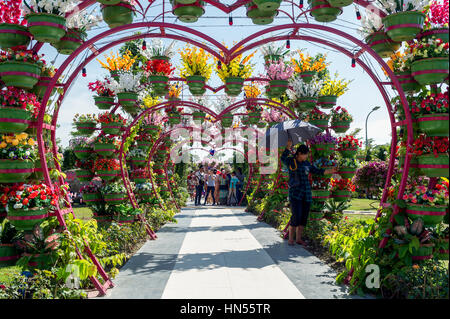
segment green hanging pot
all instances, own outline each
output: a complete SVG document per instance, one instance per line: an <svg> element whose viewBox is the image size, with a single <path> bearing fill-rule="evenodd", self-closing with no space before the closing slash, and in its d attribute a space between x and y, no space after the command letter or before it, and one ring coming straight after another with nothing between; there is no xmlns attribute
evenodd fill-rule
<svg viewBox="0 0 450 319"><path fill-rule="evenodd" d="M353 158L355 157L358 150L356 149L344 149L346 150L341 150L337 151L343 156L341 157L348 158Z"/></svg>
<svg viewBox="0 0 450 319"><path fill-rule="evenodd" d="M203 123L205 119L206 113L201 111L195 111L192 113L193 119L194 121L198 121L202 123Z"/></svg>
<svg viewBox="0 0 450 319"><path fill-rule="evenodd" d="M400 85L405 92L415 92L420 90L421 88L420 84L414 79L411 73L411 71L405 71L403 72L396 72L395 75L400 84ZM396 88L393 86L391 87L395 90Z"/></svg>
<svg viewBox="0 0 450 319"><path fill-rule="evenodd" d="M99 170L95 173L104 181L111 181L113 180L121 174L121 170Z"/></svg>
<svg viewBox="0 0 450 319"><path fill-rule="evenodd" d="M104 201L100 192L96 192L94 193L83 193L82 196L83 202L84 202L88 205L94 205L98 203Z"/></svg>
<svg viewBox="0 0 450 319"><path fill-rule="evenodd" d="M412 63L411 68L411 73L415 80L421 85L427 85L438 84L443 83L449 74L449 62L448 57L437 57L435 58L422 59Z"/></svg>
<svg viewBox="0 0 450 319"><path fill-rule="evenodd" d="M299 72L298 77L302 78L302 79L305 83L309 83L311 82L313 78L317 73L316 71L304 71L300 73Z"/></svg>
<svg viewBox="0 0 450 319"><path fill-rule="evenodd" d="M278 14L278 11L264 11L260 9L255 5L251 5L252 3L251 1L249 6L248 4L246 15L251 19L253 24L260 25L266 25L271 23L274 21L274 17Z"/></svg>
<svg viewBox="0 0 450 319"><path fill-rule="evenodd" d="M39 224L45 220L48 216L48 209L46 208L35 210L29 210L15 209L11 206L8 206L7 218L10 222L17 230L30 231L33 229L34 225Z"/></svg>
<svg viewBox="0 0 450 319"><path fill-rule="evenodd" d="M123 127L123 124L119 123L101 123L101 127L102 131L106 134L117 135L119 135Z"/></svg>
<svg viewBox="0 0 450 319"><path fill-rule="evenodd" d="M231 113L227 113L223 115L221 119L221 123L222 127L227 128L231 127L233 122L233 115Z"/></svg>
<svg viewBox="0 0 450 319"><path fill-rule="evenodd" d="M84 182L91 181L94 177L94 173L93 173L89 170L83 169L79 169L75 171L76 176L78 180Z"/></svg>
<svg viewBox="0 0 450 319"><path fill-rule="evenodd" d="M434 246L433 242L428 244L420 244L420 246L417 250L414 246L412 249L412 260L415 261L420 261L429 259L433 258L433 250Z"/></svg>
<svg viewBox="0 0 450 319"><path fill-rule="evenodd" d="M137 158L133 158L131 161L132 164L137 167L145 167L148 161L147 160L145 157L135 157Z"/></svg>
<svg viewBox="0 0 450 319"><path fill-rule="evenodd" d="M350 127L350 123L353 121L331 121L331 127L329 127L335 131L335 133L345 133Z"/></svg>
<svg viewBox="0 0 450 319"><path fill-rule="evenodd" d="M334 190L336 191L332 191L330 197L333 198L334 201L340 202L349 200L351 197L352 192L347 190Z"/></svg>
<svg viewBox="0 0 450 319"><path fill-rule="evenodd" d="M45 77L41 76L38 81L36 85L33 87L32 92L42 99L52 79L51 77ZM54 87L51 92L50 94L50 98L51 97L57 92L56 87Z"/></svg>
<svg viewBox="0 0 450 319"><path fill-rule="evenodd" d="M331 144L313 144L312 143L311 148L314 154L319 156L320 157L327 157L331 155L334 151L335 144L329 143Z"/></svg>
<svg viewBox="0 0 450 319"><path fill-rule="evenodd" d="M52 44L53 47L56 48L57 52L63 55L70 55L83 44L87 36L86 33L78 29L68 29L65 35L57 42Z"/></svg>
<svg viewBox="0 0 450 319"><path fill-rule="evenodd" d="M180 1L174 1L172 13L176 16L177 16L179 20L186 23L190 23L197 22L199 17L203 15L205 11L203 7L200 2L198 5L197 3L191 4L183 4L178 2Z"/></svg>
<svg viewBox="0 0 450 319"><path fill-rule="evenodd" d="M0 77L3 82L5 86L13 86L26 89L31 89L38 83L41 72L41 67L34 63L23 62L9 61L4 62L0 63Z"/></svg>
<svg viewBox="0 0 450 319"><path fill-rule="evenodd" d="M313 119L309 120L309 123L316 126L322 130L323 132L328 126L328 119Z"/></svg>
<svg viewBox="0 0 450 319"><path fill-rule="evenodd" d="M313 16L316 21L321 22L330 22L335 21L340 14L342 14L342 9L333 7L326 1L324 0L312 0L311 3L311 8L310 15Z"/></svg>
<svg viewBox="0 0 450 319"><path fill-rule="evenodd" d="M225 92L230 96L237 96L241 93L244 81L244 79L239 77L229 77L225 79Z"/></svg>
<svg viewBox="0 0 450 319"><path fill-rule="evenodd" d="M33 35L33 37L36 41L53 44L59 41L66 33L66 21L65 17L53 14L43 13L31 13L26 16L27 24L29 32Z"/></svg>
<svg viewBox="0 0 450 319"><path fill-rule="evenodd" d="M418 116L416 120L420 131L428 136L449 136L449 117L448 113L439 114L432 114Z"/></svg>
<svg viewBox="0 0 450 319"><path fill-rule="evenodd" d="M373 33L366 37L365 42L382 58L388 58L400 48L401 44L393 41L386 33L382 31L378 31Z"/></svg>
<svg viewBox="0 0 450 319"><path fill-rule="evenodd" d="M289 82L286 80L272 80L270 81L269 82L269 88L271 96L275 97L279 97L287 91Z"/></svg>
<svg viewBox="0 0 450 319"><path fill-rule="evenodd" d="M25 160L0 159L0 183L16 183L25 182L29 176L33 173L34 165L33 161Z"/></svg>
<svg viewBox="0 0 450 319"><path fill-rule="evenodd" d="M141 183L145 183L147 180L147 178L138 177L134 177L136 178L133 178L133 181L138 184Z"/></svg>
<svg viewBox="0 0 450 319"><path fill-rule="evenodd" d="M168 120L171 125L177 125L181 123L181 114L180 114L176 112L171 112L169 113L168 114Z"/></svg>
<svg viewBox="0 0 450 319"><path fill-rule="evenodd" d="M129 199L127 194L125 193L112 193L108 194L104 194L103 197L104 201L109 204L119 204L127 202Z"/></svg>
<svg viewBox="0 0 450 319"><path fill-rule="evenodd" d="M311 110L316 106L318 99L314 97L302 97L296 101L299 110L306 111Z"/></svg>
<svg viewBox="0 0 450 319"><path fill-rule="evenodd" d="M339 174L342 178L346 179L350 179L353 178L353 177L356 173L356 168L352 167L340 167L338 172L336 173Z"/></svg>
<svg viewBox="0 0 450 319"><path fill-rule="evenodd" d="M416 156L417 162L417 167L419 170L419 174L423 176L432 177L449 177L449 158L448 154L439 154L435 158L434 154L427 154L423 155Z"/></svg>
<svg viewBox="0 0 450 319"><path fill-rule="evenodd" d="M408 203L406 207L406 213L409 218L413 221L419 218L423 220L425 227L431 227L438 224L442 222L446 214L446 210L447 206L434 206L426 205L412 204Z"/></svg>
<svg viewBox="0 0 450 319"><path fill-rule="evenodd" d="M21 109L13 107L0 107L0 133L19 133L23 132L27 129L29 125L29 121L31 117L31 112L25 109Z"/></svg>
<svg viewBox="0 0 450 319"><path fill-rule="evenodd" d="M109 110L115 103L115 97L103 96L94 96L95 105L100 109L103 110Z"/></svg>
<svg viewBox="0 0 450 319"><path fill-rule="evenodd" d="M334 7L339 8L345 7L351 5L353 2L353 0L327 0L330 6Z"/></svg>
<svg viewBox="0 0 450 319"><path fill-rule="evenodd" d="M122 93L117 93L118 101L121 106L126 107L135 107L138 97L138 93L132 92L120 92Z"/></svg>
<svg viewBox="0 0 450 319"><path fill-rule="evenodd" d="M330 191L328 190L317 189L313 189L311 190L312 194L312 199L318 201L325 201L329 198L330 194Z"/></svg>
<svg viewBox="0 0 450 319"><path fill-rule="evenodd" d="M421 12L417 11L403 11L385 16L382 20L386 33L394 42L410 41L416 38L417 34L422 30L425 18L425 14Z"/></svg>
<svg viewBox="0 0 450 319"><path fill-rule="evenodd" d="M0 244L0 266L10 266L15 265L16 261L20 258L20 254L15 247L14 244Z"/></svg>
<svg viewBox="0 0 450 319"><path fill-rule="evenodd" d="M449 29L448 27L446 28L434 28L424 31L420 32L418 36L419 39L428 41L429 39L438 38L442 40L443 42L448 43L449 41Z"/></svg>
<svg viewBox="0 0 450 319"><path fill-rule="evenodd" d="M258 124L260 120L261 116L261 113L259 112L251 112L249 113L248 114L248 123L254 125Z"/></svg>
<svg viewBox="0 0 450 319"><path fill-rule="evenodd" d="M265 11L269 11L271 12L275 11L280 7L282 0L253 0L253 3L257 6L259 10Z"/></svg>
<svg viewBox="0 0 450 319"><path fill-rule="evenodd" d="M97 0L98 3L105 5L115 5L121 2L121 0Z"/></svg>
<svg viewBox="0 0 450 319"><path fill-rule="evenodd" d="M28 46L31 40L31 35L28 31L27 27L18 24L4 23L0 23L0 49L6 49L18 46Z"/></svg>
<svg viewBox="0 0 450 319"><path fill-rule="evenodd" d="M148 76L154 93L158 96L163 96L167 94L169 90L168 85L168 83L169 77L165 76L155 75Z"/></svg>
<svg viewBox="0 0 450 319"><path fill-rule="evenodd" d="M205 91L206 80L205 77L198 75L192 75L194 76L189 76L186 78L187 84L191 93L191 94L195 95L201 93L202 95Z"/></svg>
<svg viewBox="0 0 450 319"><path fill-rule="evenodd" d="M128 4L124 3L120 3L115 5L102 5L102 10L103 19L108 25L110 29L129 24L133 23L134 7Z"/></svg>
<svg viewBox="0 0 450 319"><path fill-rule="evenodd" d="M319 96L318 101L317 99L317 104L319 104L321 108L326 109L330 109L334 107L336 105L337 101L337 96L333 95L326 95L322 96Z"/></svg>
<svg viewBox="0 0 450 319"><path fill-rule="evenodd" d="M105 157L110 157L115 154L116 149L115 145L112 143L94 143L93 146L93 150L98 154Z"/></svg>
<svg viewBox="0 0 450 319"><path fill-rule="evenodd" d="M145 141L137 141L136 144L138 148L144 150L146 152L148 151L153 144L153 143Z"/></svg>
<svg viewBox="0 0 450 319"><path fill-rule="evenodd" d="M90 147L75 146L73 150L74 154L77 158L82 160L85 159L89 158L91 156L93 149Z"/></svg>
<svg viewBox="0 0 450 319"><path fill-rule="evenodd" d="M79 123L75 123L75 125L79 134L85 136L90 136L96 129L96 123L94 122L77 122Z"/></svg>

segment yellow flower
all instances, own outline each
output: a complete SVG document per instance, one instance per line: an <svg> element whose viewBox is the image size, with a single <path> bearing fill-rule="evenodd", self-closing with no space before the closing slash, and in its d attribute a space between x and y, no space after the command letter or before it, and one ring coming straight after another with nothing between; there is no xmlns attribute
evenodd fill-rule
<svg viewBox="0 0 450 319"><path fill-rule="evenodd" d="M12 145L15 146L17 146L19 144L19 140L17 139L13 139L12 141Z"/></svg>
<svg viewBox="0 0 450 319"><path fill-rule="evenodd" d="M4 148L8 145L4 142L0 143L0 148Z"/></svg>
<svg viewBox="0 0 450 319"><path fill-rule="evenodd" d="M33 146L35 145L35 142L31 137L28 141L28 145Z"/></svg>
<svg viewBox="0 0 450 319"><path fill-rule="evenodd" d="M419 265L415 264L411 267L416 270L420 268Z"/></svg>

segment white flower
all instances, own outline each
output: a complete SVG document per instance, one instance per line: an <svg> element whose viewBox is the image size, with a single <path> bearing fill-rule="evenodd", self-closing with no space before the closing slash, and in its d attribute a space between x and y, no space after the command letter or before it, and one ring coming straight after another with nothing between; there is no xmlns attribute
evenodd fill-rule
<svg viewBox="0 0 450 319"><path fill-rule="evenodd" d="M16 209L21 209L23 207L22 203L17 203L15 204L14 204L13 208Z"/></svg>
<svg viewBox="0 0 450 319"><path fill-rule="evenodd" d="M301 77L296 77L290 80L290 85L293 87L287 91L289 98L293 100L297 100L303 97L318 97L323 81L318 81L317 77L313 78L310 83L305 83Z"/></svg>
<svg viewBox="0 0 450 319"><path fill-rule="evenodd" d="M142 90L142 85L141 87L140 81L142 76L142 72L138 72L137 74L133 74L132 72L128 71L124 71L119 74L119 80L117 81L111 78L108 78L109 83L105 83L105 87L117 93L128 92L135 92L139 94Z"/></svg>
<svg viewBox="0 0 450 319"><path fill-rule="evenodd" d="M165 56L170 58L173 57L174 53L173 48L175 44L175 40L173 41L172 42L169 46L165 47L163 42L162 39L152 39L145 50L140 50L141 53L145 58L150 59L154 56Z"/></svg>

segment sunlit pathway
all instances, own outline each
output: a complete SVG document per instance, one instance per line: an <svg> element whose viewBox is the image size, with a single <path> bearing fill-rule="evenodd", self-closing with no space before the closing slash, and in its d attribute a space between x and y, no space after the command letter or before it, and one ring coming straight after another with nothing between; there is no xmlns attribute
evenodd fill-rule
<svg viewBox="0 0 450 319"><path fill-rule="evenodd" d="M177 215L178 223L165 225L158 233L158 239L146 243L121 270L114 282L116 287L108 291L106 298L176 298L211 299L222 298L226 299L239 298L297 299L310 298L348 298L344 288L334 284L335 272L300 246L288 246L286 241L282 240L276 230L264 223L256 221L256 217L239 209L204 206L198 207L190 206Z"/></svg>

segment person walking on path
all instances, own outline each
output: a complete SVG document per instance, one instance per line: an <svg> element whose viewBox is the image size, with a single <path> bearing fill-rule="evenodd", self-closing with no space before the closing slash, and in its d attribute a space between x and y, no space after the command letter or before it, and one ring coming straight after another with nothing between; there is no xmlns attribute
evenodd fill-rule
<svg viewBox="0 0 450 319"><path fill-rule="evenodd" d="M332 174L337 173L337 168L335 167L326 170L320 169L313 165L307 160L309 149L306 145L300 145L293 156L289 156L292 152L292 141L288 140L286 148L282 154L281 161L285 164L289 171L289 198L291 206L291 213L292 213L289 225L289 236L288 245L294 245L294 229L296 233L296 242L301 245L306 245L302 238L303 229L306 225L312 200L312 196L311 187L309 179L309 172L317 175Z"/></svg>
<svg viewBox="0 0 450 319"><path fill-rule="evenodd" d="M196 185L195 206L200 205L201 199L202 194L204 186L204 178L203 169L201 165L199 169L195 174L196 184Z"/></svg>
<svg viewBox="0 0 450 319"><path fill-rule="evenodd" d="M216 204L219 205L220 200L220 171L218 170L216 170L215 175L215 187L214 196L216 200Z"/></svg>
<svg viewBox="0 0 450 319"><path fill-rule="evenodd" d="M238 167L236 172L236 176L238 179L239 180L236 186L236 190L237 198L238 203L240 203L243 195L241 190L244 184L244 175L243 175L240 167Z"/></svg>
<svg viewBox="0 0 450 319"><path fill-rule="evenodd" d="M236 173L234 172L232 172L230 180L230 186L229 190L228 201L227 205L230 206L232 202L231 201L233 197L234 199L233 204L235 207L238 203L236 194L237 184L239 181L240 180L236 177Z"/></svg>
<svg viewBox="0 0 450 319"><path fill-rule="evenodd" d="M211 192L213 201L212 205L215 205L214 189L215 183L215 177L211 169L205 179L206 183L206 187L207 187L205 196L205 200L203 205L206 205L206 202L209 195Z"/></svg>
<svg viewBox="0 0 450 319"><path fill-rule="evenodd" d="M225 205L227 204L228 192L227 184L226 173L225 169L223 169L221 170L220 179L220 184L219 189L220 187L220 193L219 197L221 205Z"/></svg>

